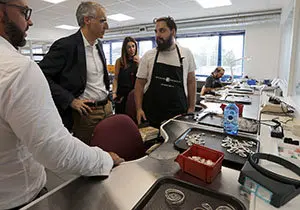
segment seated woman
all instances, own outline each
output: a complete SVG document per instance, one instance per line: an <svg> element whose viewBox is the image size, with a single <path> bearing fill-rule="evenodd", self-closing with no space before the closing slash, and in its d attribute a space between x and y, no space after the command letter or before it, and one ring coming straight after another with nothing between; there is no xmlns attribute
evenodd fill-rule
<svg viewBox="0 0 300 210"><path fill-rule="evenodd" d="M128 93L134 88L139 61L139 58L137 54L137 44L135 39L131 37L125 37L122 47L121 57L116 60L115 67L115 72L113 84L113 99L115 102L115 112L118 114L125 113L125 109Z"/></svg>
<svg viewBox="0 0 300 210"><path fill-rule="evenodd" d="M223 87L220 81L220 79L224 74L225 70L221 67L217 67L211 74L209 77L207 77L205 85L203 86L201 90L201 94L202 96L206 94L214 94L214 91L222 87Z"/></svg>

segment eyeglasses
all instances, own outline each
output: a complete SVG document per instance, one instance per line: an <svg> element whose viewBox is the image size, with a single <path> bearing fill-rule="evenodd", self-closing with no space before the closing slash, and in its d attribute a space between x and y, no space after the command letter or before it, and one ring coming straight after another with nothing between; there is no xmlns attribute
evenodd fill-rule
<svg viewBox="0 0 300 210"><path fill-rule="evenodd" d="M101 23L107 23L107 19L106 18L102 18L98 21Z"/></svg>
<svg viewBox="0 0 300 210"><path fill-rule="evenodd" d="M25 20L28 21L30 18L32 13L32 9L27 7L19 6L21 5L10 4L2 2L0 2L0 4L3 4L7 6L15 7L20 9L21 13L25 16Z"/></svg>
<svg viewBox="0 0 300 210"><path fill-rule="evenodd" d="M104 17L100 19L99 22L102 23L107 23L107 19ZM92 18L97 19L97 17L91 16L89 17Z"/></svg>

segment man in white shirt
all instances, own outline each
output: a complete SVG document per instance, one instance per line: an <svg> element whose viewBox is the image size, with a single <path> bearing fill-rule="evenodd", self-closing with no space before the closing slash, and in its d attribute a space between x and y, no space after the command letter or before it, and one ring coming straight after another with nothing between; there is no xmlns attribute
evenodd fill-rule
<svg viewBox="0 0 300 210"><path fill-rule="evenodd" d="M141 120L147 120L153 127L159 127L162 122L177 115L189 112L193 112L195 108L195 95L196 91L195 78L195 72L196 67L192 53L189 49L179 46L175 42L175 38L177 30L177 27L172 17L163 17L163 18L156 19L155 25L156 24L155 30L157 47L145 53L140 62L137 74L137 78L135 86L135 97L137 112L137 120L140 125Z"/></svg>
<svg viewBox="0 0 300 210"><path fill-rule="evenodd" d="M97 147L89 147L81 141L70 134L63 124L53 101L48 84L41 70L36 63L24 56L18 53L17 48L25 45L26 32L32 24L30 18L32 10L28 6L27 0L0 0L0 113L0 209L8 209L23 205L33 200L45 186L46 180L46 175L44 166L54 171L87 176L108 175L113 166L123 161L119 156L114 153L108 153Z"/></svg>
<svg viewBox="0 0 300 210"><path fill-rule="evenodd" d="M76 33L70 36L62 38L54 42L47 54L39 64L49 83L52 95L63 121L64 125L77 137L86 143L90 144L91 137L94 129L98 122L112 113L112 107L111 103L108 99L109 87L109 81L105 57L102 47L102 42L97 38L103 38L105 31L108 27L105 10L101 5L95 2L82 2L78 7L76 13L77 21L80 28Z"/></svg>

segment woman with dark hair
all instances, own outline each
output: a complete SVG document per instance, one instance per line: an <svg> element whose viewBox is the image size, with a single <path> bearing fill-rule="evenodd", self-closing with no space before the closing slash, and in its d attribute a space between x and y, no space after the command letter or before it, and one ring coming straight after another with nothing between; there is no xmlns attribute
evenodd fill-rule
<svg viewBox="0 0 300 210"><path fill-rule="evenodd" d="M137 54L137 43L135 39L131 37L125 37L122 47L121 57L116 60L115 67L115 72L113 84L113 99L115 102L115 112L118 114L125 113L125 108L128 95L130 91L134 89L134 88L139 61L139 58Z"/></svg>

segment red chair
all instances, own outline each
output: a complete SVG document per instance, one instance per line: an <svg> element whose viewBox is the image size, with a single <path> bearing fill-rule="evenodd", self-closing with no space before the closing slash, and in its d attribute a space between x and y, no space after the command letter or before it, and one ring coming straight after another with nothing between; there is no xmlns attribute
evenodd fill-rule
<svg viewBox="0 0 300 210"><path fill-rule="evenodd" d="M135 101L134 90L132 90L128 95L126 104L125 109L125 113L132 118L132 120L136 123L137 123L136 118L136 106Z"/></svg>
<svg viewBox="0 0 300 210"><path fill-rule="evenodd" d="M106 151L110 152L114 152L127 161L134 160L145 156L145 148L140 134L137 126L129 116L122 114L117 114L104 119L98 123L98 124L95 128L91 142L91 146L97 146Z"/></svg>

